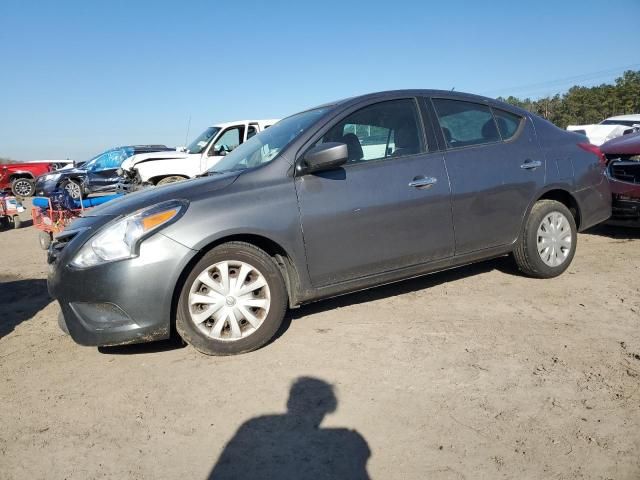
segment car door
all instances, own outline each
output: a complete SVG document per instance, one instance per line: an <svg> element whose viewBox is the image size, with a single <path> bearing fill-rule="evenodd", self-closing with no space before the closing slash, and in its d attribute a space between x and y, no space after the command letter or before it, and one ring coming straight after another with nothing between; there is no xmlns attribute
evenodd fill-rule
<svg viewBox="0 0 640 480"><path fill-rule="evenodd" d="M238 125L230 126L221 131L214 141L212 143L207 152L202 158L203 162L202 169L203 172L207 170L216 164L225 156L242 143L243 143L245 131L245 124L240 124Z"/></svg>
<svg viewBox="0 0 640 480"><path fill-rule="evenodd" d="M117 172L127 155L123 150L112 150L101 155L87 172L87 179L85 187L89 192L107 190L115 187L119 180Z"/></svg>
<svg viewBox="0 0 640 480"><path fill-rule="evenodd" d="M456 255L512 243L518 236L522 219L533 196L545 183L545 163L543 155L539 148L531 122L525 117L501 110L495 110L499 115L494 119L493 109L489 105L448 98L433 98L432 102L440 129L439 136L446 146L445 161L451 184L453 221L455 232Z"/></svg>
<svg viewBox="0 0 640 480"><path fill-rule="evenodd" d="M310 278L313 286L322 286L449 257L453 255L453 228L451 216L450 192L442 153L427 148L416 99L404 98L370 104L347 114L324 129L320 139L311 146L324 142L346 142L349 152L349 161L342 167L334 170L298 176L295 180Z"/></svg>

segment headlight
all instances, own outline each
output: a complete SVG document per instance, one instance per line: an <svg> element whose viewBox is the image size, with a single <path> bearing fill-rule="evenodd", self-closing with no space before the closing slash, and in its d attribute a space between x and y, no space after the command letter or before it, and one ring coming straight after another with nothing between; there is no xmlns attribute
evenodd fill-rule
<svg viewBox="0 0 640 480"><path fill-rule="evenodd" d="M121 168L118 168L116 172L116 173L118 176L122 176L124 172L125 171Z"/></svg>
<svg viewBox="0 0 640 480"><path fill-rule="evenodd" d="M57 181L61 176L61 174L59 173L51 173L53 174L48 174L44 175L43 179L46 181Z"/></svg>
<svg viewBox="0 0 640 480"><path fill-rule="evenodd" d="M640 161L640 155L636 155L629 157L629 160L636 161Z"/></svg>
<svg viewBox="0 0 640 480"><path fill-rule="evenodd" d="M154 232L180 218L187 209L188 203L183 200L170 200L135 212L123 218L100 229L96 235L88 240L76 254L70 264L75 267L85 268L105 263L134 257L138 255L138 247L142 240Z"/></svg>

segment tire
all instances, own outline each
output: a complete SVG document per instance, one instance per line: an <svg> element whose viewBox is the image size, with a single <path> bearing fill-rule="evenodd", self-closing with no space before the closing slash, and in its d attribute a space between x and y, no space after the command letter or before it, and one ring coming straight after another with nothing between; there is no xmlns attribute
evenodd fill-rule
<svg viewBox="0 0 640 480"><path fill-rule="evenodd" d="M62 182L60 186L64 190L75 200L79 200L82 199L83 194L81 185L73 180L67 180Z"/></svg>
<svg viewBox="0 0 640 480"><path fill-rule="evenodd" d="M22 222L19 216L18 215L14 215L12 218L13 227L14 229L18 229L21 228L22 224Z"/></svg>
<svg viewBox="0 0 640 480"><path fill-rule="evenodd" d="M50 232L40 231L39 234L39 243L41 248L46 251L48 249L52 242L52 235Z"/></svg>
<svg viewBox="0 0 640 480"><path fill-rule="evenodd" d="M163 178L156 183L156 186L159 186L177 182L185 180L185 178L180 176L169 176Z"/></svg>
<svg viewBox="0 0 640 480"><path fill-rule="evenodd" d="M28 178L17 178L12 181L11 186L12 193L17 197L31 197L35 192L35 183L32 179Z"/></svg>
<svg viewBox="0 0 640 480"><path fill-rule="evenodd" d="M577 229L573 215L565 205L553 200L541 200L535 203L527 219L522 233L513 252L514 258L518 267L524 274L537 278L552 278L561 274L568 268L572 261L577 247ZM561 229L556 229L559 224Z"/></svg>
<svg viewBox="0 0 640 480"><path fill-rule="evenodd" d="M259 248L245 242L230 242L216 247L207 253L195 265L185 280L178 302L176 314L176 329L181 338L202 353L209 355L231 355L249 352L262 347L274 337L281 325L287 309L287 292L281 272L273 259ZM233 287L241 274L246 278L239 289ZM223 272L226 268L229 288L224 288ZM197 304L194 299L207 299L207 304ZM251 285L260 285L264 279L265 287L251 289ZM253 317L250 322L243 310ZM212 302L207 295L212 295L216 303ZM205 277L207 284L200 282ZM237 293L247 289L248 293ZM214 287L221 292L216 294ZM232 329L232 319L235 325Z"/></svg>

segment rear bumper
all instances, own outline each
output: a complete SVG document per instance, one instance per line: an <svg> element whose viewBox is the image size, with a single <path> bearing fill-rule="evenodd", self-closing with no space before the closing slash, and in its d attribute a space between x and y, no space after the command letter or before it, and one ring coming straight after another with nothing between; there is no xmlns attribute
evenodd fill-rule
<svg viewBox="0 0 640 480"><path fill-rule="evenodd" d="M181 273L196 253L160 233L142 242L139 257L101 265L86 269L76 269L68 265L80 245L73 245L73 240L61 251L60 255L50 267L48 286L51 296L59 302L61 310L60 326L78 344L90 346L103 346L145 342L169 338L171 331L171 319L174 295Z"/></svg>
<svg viewBox="0 0 640 480"><path fill-rule="evenodd" d="M612 199L610 187L604 176L603 180L597 185L574 192L574 196L578 204L580 211L580 231L583 231L593 226L603 222L610 218L612 213Z"/></svg>

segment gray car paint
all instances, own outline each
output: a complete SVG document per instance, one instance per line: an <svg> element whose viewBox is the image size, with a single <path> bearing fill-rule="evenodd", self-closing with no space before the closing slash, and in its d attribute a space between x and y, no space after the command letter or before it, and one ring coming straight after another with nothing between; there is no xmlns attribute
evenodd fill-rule
<svg viewBox="0 0 640 480"><path fill-rule="evenodd" d="M507 253L518 237L529 209L543 193L556 189L572 195L578 207L581 230L606 219L610 214L610 195L596 157L575 146L583 137L563 131L530 113L493 100L461 93L420 90L375 93L335 103L315 124L291 143L270 163L255 169L205 177L136 193L93 210L90 217L79 219L66 234L75 237L64 246L52 245L50 291L60 302L71 336L80 343L102 345L167 337L181 279L204 251L223 241L240 238L257 242L267 241L281 254L278 259L289 286L290 306ZM420 108L430 148L428 153L343 167L332 171L303 175L297 167L303 153L335 122L354 110L379 101L411 97L422 103ZM113 262L79 272L68 264L79 248L103 225L137 209L171 199L186 199L191 203L183 217L144 242L138 259ZM442 135L424 102L431 96L475 101L525 116L525 126L513 141L445 152ZM135 325L124 333L84 325L69 305L78 302L112 302L128 314ZM419 191L407 184L420 174L438 178L435 188ZM525 171L519 167L527 159L541 159L544 167ZM140 288L140 284L158 284L160 288ZM147 311L133 303L154 306ZM77 283L92 286L85 292Z"/></svg>

